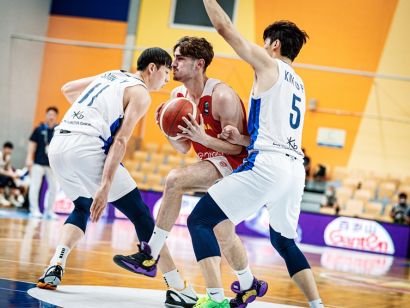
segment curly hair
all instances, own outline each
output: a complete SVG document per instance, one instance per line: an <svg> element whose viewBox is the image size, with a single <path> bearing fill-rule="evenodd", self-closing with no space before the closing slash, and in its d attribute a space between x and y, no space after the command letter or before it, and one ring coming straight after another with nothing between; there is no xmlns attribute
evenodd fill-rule
<svg viewBox="0 0 410 308"><path fill-rule="evenodd" d="M204 71L205 73L206 69L212 61L213 57L214 57L213 46L204 38L184 36L177 42L173 48L173 53L179 46L181 55L186 57L190 57L196 59L203 59L205 62Z"/></svg>

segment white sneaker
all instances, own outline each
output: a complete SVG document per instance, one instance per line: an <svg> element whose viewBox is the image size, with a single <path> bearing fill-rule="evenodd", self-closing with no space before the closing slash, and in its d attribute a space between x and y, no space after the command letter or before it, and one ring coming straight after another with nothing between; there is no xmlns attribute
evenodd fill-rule
<svg viewBox="0 0 410 308"><path fill-rule="evenodd" d="M6 207L11 206L11 202L7 200L3 194L1 194L0 197L0 206L4 206Z"/></svg>
<svg viewBox="0 0 410 308"><path fill-rule="evenodd" d="M10 199L11 202L13 206L14 206L18 208L22 207L24 202L24 198L20 195L16 197L15 196L11 196Z"/></svg>
<svg viewBox="0 0 410 308"><path fill-rule="evenodd" d="M168 307L193 307L196 303L198 299L196 293L192 287L185 281L185 288L181 290L179 290L171 289L167 290L166 295L165 306Z"/></svg>
<svg viewBox="0 0 410 308"><path fill-rule="evenodd" d="M30 217L35 218L41 218L43 217L42 213L38 211L35 211L30 213Z"/></svg>

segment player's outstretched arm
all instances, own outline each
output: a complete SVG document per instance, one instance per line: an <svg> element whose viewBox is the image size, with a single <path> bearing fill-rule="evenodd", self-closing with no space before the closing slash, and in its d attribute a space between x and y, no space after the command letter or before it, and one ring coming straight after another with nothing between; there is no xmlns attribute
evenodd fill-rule
<svg viewBox="0 0 410 308"><path fill-rule="evenodd" d="M217 31L228 43L242 59L250 64L254 69L257 72L272 68L276 64L262 47L250 42L243 37L233 25L228 15L225 13L216 0L204 0L205 9L214 27Z"/></svg>
<svg viewBox="0 0 410 308"><path fill-rule="evenodd" d="M91 76L93 77L88 77L68 82L62 86L61 91L70 104L73 104L80 95L86 88L96 77L97 76Z"/></svg>
<svg viewBox="0 0 410 308"><path fill-rule="evenodd" d="M134 86L126 89L125 92L125 96L128 101L121 127L115 136L105 161L100 188L95 195L91 208L91 218L94 223L100 218L107 203L108 195L115 173L125 154L127 144L133 132L135 126L147 111L149 107L151 100L149 93L143 86Z"/></svg>

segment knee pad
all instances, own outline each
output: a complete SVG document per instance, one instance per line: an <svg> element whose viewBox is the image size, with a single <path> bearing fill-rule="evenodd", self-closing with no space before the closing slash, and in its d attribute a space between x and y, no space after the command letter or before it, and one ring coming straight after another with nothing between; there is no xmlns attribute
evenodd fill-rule
<svg viewBox="0 0 410 308"><path fill-rule="evenodd" d="M67 219L65 223L66 224L68 223L74 225L78 227L85 233L86 228L89 216L90 216L90 209L92 202L92 198L88 198L80 197L73 202L75 207L74 208L74 209Z"/></svg>
<svg viewBox="0 0 410 308"><path fill-rule="evenodd" d="M210 257L217 256L221 256L220 249L215 235L213 229L220 222L228 218L219 207L209 194L207 194L203 197L202 197L188 218L187 223L190 234L192 239L194 251L196 256L197 261Z"/></svg>
<svg viewBox="0 0 410 308"><path fill-rule="evenodd" d="M133 223L139 240L142 241L148 242L151 236L155 226L154 220L147 205L143 201L139 191L136 187L134 190L117 200L111 203L119 210Z"/></svg>
<svg viewBox="0 0 410 308"><path fill-rule="evenodd" d="M279 233L275 231L270 227L270 239L273 246L278 252L285 261L290 277L291 277L298 272L302 270L310 268L309 264L305 256L300 250L295 243L294 239L289 239L283 236Z"/></svg>

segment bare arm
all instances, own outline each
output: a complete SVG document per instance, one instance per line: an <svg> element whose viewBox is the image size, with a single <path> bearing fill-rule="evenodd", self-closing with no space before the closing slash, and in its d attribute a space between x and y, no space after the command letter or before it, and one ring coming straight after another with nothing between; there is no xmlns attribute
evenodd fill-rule
<svg viewBox="0 0 410 308"><path fill-rule="evenodd" d="M93 222L97 221L100 217L107 203L108 195L115 173L119 165L125 154L127 144L137 123L148 110L151 100L150 96L146 89L141 86L136 86L125 89L125 96L128 101L127 107L126 107L123 121L121 126L114 138L114 142L111 146L104 164L101 185L99 190L96 194L91 207L91 217Z"/></svg>
<svg viewBox="0 0 410 308"><path fill-rule="evenodd" d="M217 31L228 43L235 51L239 56L253 67L258 76L261 71L271 70L272 68L276 68L277 65L263 48L245 39L237 30L232 23L228 16L219 5L216 0L204 0L205 9L214 27Z"/></svg>
<svg viewBox="0 0 410 308"><path fill-rule="evenodd" d="M91 76L93 77L88 77L68 82L62 86L61 91L70 104L73 104L80 95L86 88L96 77L97 76Z"/></svg>
<svg viewBox="0 0 410 308"><path fill-rule="evenodd" d="M26 165L30 172L33 164L34 158L34 154L37 148L37 143L32 141L29 141L28 149L27 154L26 161Z"/></svg>
<svg viewBox="0 0 410 308"><path fill-rule="evenodd" d="M217 137L220 139L225 140L233 144L241 145L246 147L250 145L250 136L242 134L239 132L238 128L230 125L226 125L223 129L222 133Z"/></svg>
<svg viewBox="0 0 410 308"><path fill-rule="evenodd" d="M213 116L220 121L222 127L229 125L236 127L242 132L243 130L243 119L244 115L240 103L238 96L236 94L231 88L224 84L220 84L215 89L212 95ZM237 155L242 151L242 147L239 145L231 143L220 138L216 138L211 136L206 133L202 114L200 114L200 124L191 115L189 119L183 118L186 124L186 127L180 126L179 127L183 133L177 135L182 136L216 151L231 155Z"/></svg>

